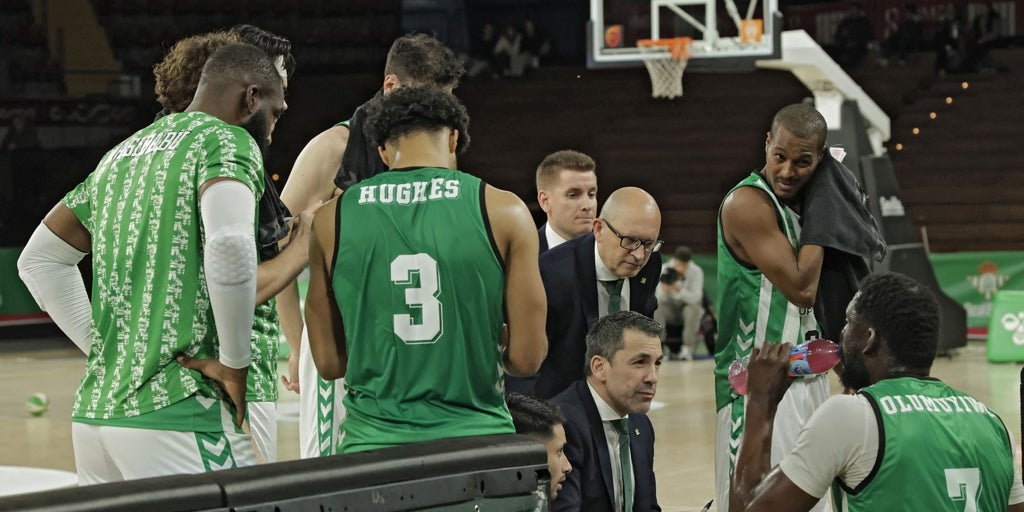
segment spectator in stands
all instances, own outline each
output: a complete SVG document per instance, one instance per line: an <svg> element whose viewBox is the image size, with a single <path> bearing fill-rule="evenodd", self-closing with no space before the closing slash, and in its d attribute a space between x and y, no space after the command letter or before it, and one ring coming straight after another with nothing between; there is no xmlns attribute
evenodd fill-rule
<svg viewBox="0 0 1024 512"><path fill-rule="evenodd" d="M935 71L937 75L943 76L947 73L965 72L970 70L969 53L976 43L967 25L966 6L958 6L955 15L950 19L946 19L941 28L935 35L936 58L935 63Z"/></svg>
<svg viewBox="0 0 1024 512"><path fill-rule="evenodd" d="M528 19L523 23L522 50L524 56L527 69L534 68L539 68L542 62L552 51L552 44L550 36L536 26L532 19Z"/></svg>
<svg viewBox="0 0 1024 512"><path fill-rule="evenodd" d="M998 42L1000 36L1001 17L991 1L987 5L986 12L975 17L972 23L972 27L973 33L976 39L976 45L971 56L971 63L973 67L979 70L983 68L991 68L990 55L990 51Z"/></svg>
<svg viewBox="0 0 1024 512"><path fill-rule="evenodd" d="M545 444L548 456L548 468L550 476L549 496L551 500L555 499L567 474L573 470L565 454L566 437L564 425L566 421L565 417L557 407L545 400L527 395L512 393L505 398L517 433L527 435Z"/></svg>
<svg viewBox="0 0 1024 512"><path fill-rule="evenodd" d="M895 32L882 44L883 58L879 61L883 65L888 64L888 60L894 56L898 59L900 64L905 64L908 53L920 51L924 47L923 32L923 24L916 5L911 4L906 7L906 12L902 21Z"/></svg>
<svg viewBox="0 0 1024 512"><path fill-rule="evenodd" d="M695 352L698 334L704 314L704 273L701 267L692 261L692 250L686 246L678 246L675 251L672 258L663 265L660 283L656 291L656 297L658 301L658 307L653 318L665 325L666 333L664 340L669 350L669 359L692 360ZM708 354L714 354L711 349Z"/></svg>
<svg viewBox="0 0 1024 512"><path fill-rule="evenodd" d="M499 78L500 67L495 56L495 49L496 39L494 25L490 23L485 23L481 28L479 35L473 41L469 60L466 65L466 74L468 78L474 78L484 73L492 78Z"/></svg>
<svg viewBox="0 0 1024 512"><path fill-rule="evenodd" d="M501 35L496 42L493 51L496 60L502 76L511 77L520 77L523 75L526 58L522 50L522 34L512 25L506 25Z"/></svg>
<svg viewBox="0 0 1024 512"><path fill-rule="evenodd" d="M836 49L835 59L842 67L855 67L860 63L867 51L868 45L874 38L874 31L872 25L859 1L853 1L851 5L851 12L838 23L834 38Z"/></svg>

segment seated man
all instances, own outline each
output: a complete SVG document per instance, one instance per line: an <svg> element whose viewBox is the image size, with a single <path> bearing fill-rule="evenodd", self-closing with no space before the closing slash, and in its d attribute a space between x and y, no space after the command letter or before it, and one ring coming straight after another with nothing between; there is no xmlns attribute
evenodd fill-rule
<svg viewBox="0 0 1024 512"><path fill-rule="evenodd" d="M545 444L548 456L548 468L551 480L549 494L551 500L555 499L567 474L572 471L572 467L566 457L564 450L566 439L564 426L565 418L559 409L545 400L522 394L512 393L507 396L506 401L517 433L530 436Z"/></svg>
<svg viewBox="0 0 1024 512"><path fill-rule="evenodd" d="M849 305L842 340L845 367L841 379L845 387L859 390L857 395L834 395L816 410L801 432L794 448L774 469L768 466L775 409L793 379L787 377L790 344L767 344L760 350L754 348L749 366L746 426L732 482L729 511L809 511L831 486L836 509L841 510L992 510L1024 511L1024 488L1013 451L1014 443L1004 423L981 402L928 376L938 347L939 317L938 304L926 288L904 275L886 272L868 277Z"/></svg>
<svg viewBox="0 0 1024 512"><path fill-rule="evenodd" d="M552 400L566 415L566 455L576 471L568 475L562 491L552 505L552 511L575 511L598 512L627 511L640 512L659 511L653 465L654 433L652 425L646 414L654 398L662 359L661 337L665 329L660 324L636 312L624 311L604 317L597 322L586 338L588 364L585 378L576 382Z"/></svg>

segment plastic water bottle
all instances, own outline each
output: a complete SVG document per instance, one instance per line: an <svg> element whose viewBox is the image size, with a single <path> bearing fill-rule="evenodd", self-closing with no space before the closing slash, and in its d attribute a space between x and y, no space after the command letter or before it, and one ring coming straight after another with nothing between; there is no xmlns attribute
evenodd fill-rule
<svg viewBox="0 0 1024 512"><path fill-rule="evenodd" d="M791 350L789 358L789 366L788 375L793 376L799 376L824 373L832 369L840 361L840 346L828 339L816 339L807 343L795 346ZM728 372L728 379L733 390L740 395L746 395L747 389L747 366L750 356L745 356L734 361L730 366Z"/></svg>

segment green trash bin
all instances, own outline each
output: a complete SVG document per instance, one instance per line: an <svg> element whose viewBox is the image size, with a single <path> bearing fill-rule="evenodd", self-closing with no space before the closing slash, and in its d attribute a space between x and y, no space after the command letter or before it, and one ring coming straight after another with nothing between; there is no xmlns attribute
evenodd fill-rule
<svg viewBox="0 0 1024 512"><path fill-rule="evenodd" d="M994 295L988 332L987 349L987 359L991 362L1024 362L1024 291L1006 290L1000 290Z"/></svg>

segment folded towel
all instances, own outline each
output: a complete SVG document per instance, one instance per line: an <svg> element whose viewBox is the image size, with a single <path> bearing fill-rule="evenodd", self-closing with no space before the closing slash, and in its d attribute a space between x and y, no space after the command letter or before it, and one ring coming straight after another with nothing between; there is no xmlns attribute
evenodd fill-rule
<svg viewBox="0 0 1024 512"><path fill-rule="evenodd" d="M886 245L877 223L866 206L866 194L852 172L829 152L822 161L808 184L805 192L802 213L801 245L819 245L862 257L866 260L882 261L886 253Z"/></svg>

